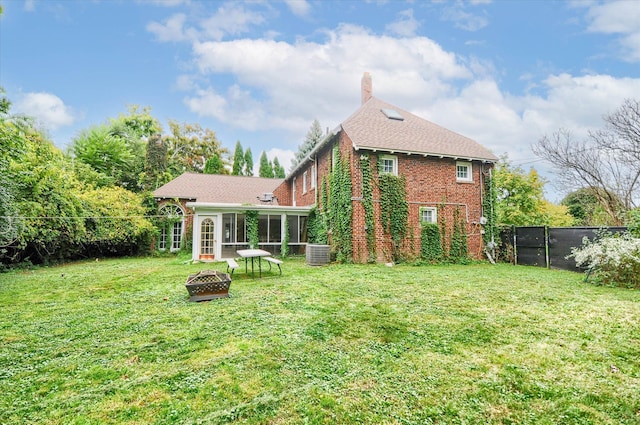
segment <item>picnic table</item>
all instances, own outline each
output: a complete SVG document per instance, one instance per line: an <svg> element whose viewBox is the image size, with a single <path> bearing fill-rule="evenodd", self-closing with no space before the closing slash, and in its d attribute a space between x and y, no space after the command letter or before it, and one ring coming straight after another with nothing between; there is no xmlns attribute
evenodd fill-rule
<svg viewBox="0 0 640 425"><path fill-rule="evenodd" d="M262 277L262 258L271 258L271 253L265 250L259 249L245 249L241 250L236 251L239 256L245 259L245 272L248 273L248 260L251 259L252 271L252 277L255 277L254 268L254 261L257 257L258 261L259 273L259 277Z"/></svg>

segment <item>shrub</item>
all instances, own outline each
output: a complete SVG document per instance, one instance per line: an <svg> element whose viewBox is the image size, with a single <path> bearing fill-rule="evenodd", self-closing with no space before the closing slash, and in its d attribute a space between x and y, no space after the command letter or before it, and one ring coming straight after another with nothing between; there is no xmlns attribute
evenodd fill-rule
<svg viewBox="0 0 640 425"><path fill-rule="evenodd" d="M632 235L636 237L640 237L640 208L636 208L627 212L627 224L629 231Z"/></svg>
<svg viewBox="0 0 640 425"><path fill-rule="evenodd" d="M595 278L604 284L640 288L640 239L627 233L617 235L605 234L595 241L590 241L584 238L582 247L572 249L572 254L568 257L574 257L578 266L588 268L587 273L592 273Z"/></svg>

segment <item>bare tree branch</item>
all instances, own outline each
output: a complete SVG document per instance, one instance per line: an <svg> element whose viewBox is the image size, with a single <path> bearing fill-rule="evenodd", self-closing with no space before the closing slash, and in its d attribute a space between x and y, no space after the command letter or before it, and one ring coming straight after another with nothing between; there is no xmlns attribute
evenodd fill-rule
<svg viewBox="0 0 640 425"><path fill-rule="evenodd" d="M533 152L538 156L549 161L553 165L562 185L571 190L582 188L594 188L594 194L603 207L616 223L622 223L623 213L638 206L640 195L640 101L628 98L618 110L604 118L606 124L605 129L591 132L585 140L575 140L569 131L561 129L550 136L545 136L532 146Z"/></svg>

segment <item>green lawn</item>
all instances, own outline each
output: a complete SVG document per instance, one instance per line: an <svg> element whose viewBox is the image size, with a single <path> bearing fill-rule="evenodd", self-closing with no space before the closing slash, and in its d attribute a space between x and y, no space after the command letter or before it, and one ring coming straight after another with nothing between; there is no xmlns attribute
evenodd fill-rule
<svg viewBox="0 0 640 425"><path fill-rule="evenodd" d="M299 259L285 261L283 275L252 279L237 271L231 286L231 298L190 304L184 282L190 272L222 265L184 264L174 257L93 261L0 275L0 424L144 424L149 423L364 424L636 424L640 423L640 291L587 285L577 273L504 265L433 266L335 265L312 268Z"/></svg>

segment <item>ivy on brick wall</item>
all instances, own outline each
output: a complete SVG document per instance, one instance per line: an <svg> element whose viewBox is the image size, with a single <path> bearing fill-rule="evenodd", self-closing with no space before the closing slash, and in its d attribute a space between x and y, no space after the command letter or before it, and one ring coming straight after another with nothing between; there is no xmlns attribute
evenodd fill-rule
<svg viewBox="0 0 640 425"><path fill-rule="evenodd" d="M327 227L325 221L324 214L317 208L313 208L310 212L308 218L308 222L307 226L308 230L308 239L309 243L314 244L328 244Z"/></svg>
<svg viewBox="0 0 640 425"><path fill-rule="evenodd" d="M460 213L460 209L458 205L454 211L453 220L453 228L450 242L449 257L449 261L455 263L463 263L468 261L468 248L466 231L465 220Z"/></svg>
<svg viewBox="0 0 640 425"><path fill-rule="evenodd" d="M352 184L349 157L343 158L338 149L335 154L336 162L329 176L329 186L328 209L327 213L328 219L328 227L331 237L332 247L336 254L336 260L340 262L347 262L352 260Z"/></svg>
<svg viewBox="0 0 640 425"><path fill-rule="evenodd" d="M376 252L375 229L374 219L373 198L373 176L370 156L365 154L360 156L360 166L362 174L362 194L364 211L366 239L368 255L368 262L376 262Z"/></svg>
<svg viewBox="0 0 640 425"><path fill-rule="evenodd" d="M443 252L439 226L435 223L423 223L421 229L421 239L420 260L430 263L440 263L443 259Z"/></svg>
<svg viewBox="0 0 640 425"><path fill-rule="evenodd" d="M396 176L388 173L384 173L379 175L378 183L380 191L380 216L383 232L391 239L392 245L392 249L391 256L393 261L397 261L401 259L401 247L402 241L407 234L409 205L407 200L406 181L405 176Z"/></svg>
<svg viewBox="0 0 640 425"><path fill-rule="evenodd" d="M447 224L445 215L446 205L444 200L438 207L438 223L440 231L440 236L442 252L443 259L447 259L449 252L447 241Z"/></svg>

